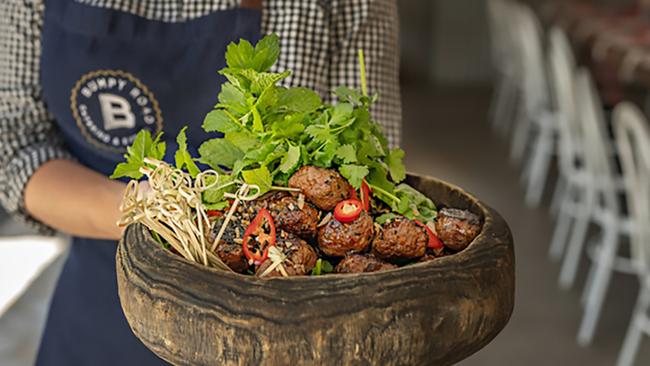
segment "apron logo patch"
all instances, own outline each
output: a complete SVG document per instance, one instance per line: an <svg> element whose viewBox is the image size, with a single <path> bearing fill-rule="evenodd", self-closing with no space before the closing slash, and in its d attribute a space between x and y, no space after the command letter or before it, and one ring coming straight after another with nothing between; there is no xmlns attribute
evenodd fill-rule
<svg viewBox="0 0 650 366"><path fill-rule="evenodd" d="M140 130L145 128L156 134L162 130L162 114L157 101L154 96L144 84L130 73L118 70L100 70L85 74L75 85L71 94L71 107L73 116L84 137L95 146L116 152L122 152L134 141L135 137Z"/></svg>

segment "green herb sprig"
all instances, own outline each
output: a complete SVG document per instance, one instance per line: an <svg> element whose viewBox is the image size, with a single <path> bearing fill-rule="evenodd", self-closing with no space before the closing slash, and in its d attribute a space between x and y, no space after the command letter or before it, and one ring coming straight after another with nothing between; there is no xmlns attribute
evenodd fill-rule
<svg viewBox="0 0 650 366"><path fill-rule="evenodd" d="M228 80L222 86L215 108L205 116L203 123L204 131L223 133L223 138L209 139L200 146L198 159L193 159L187 151L184 128L177 138L179 148L175 156L177 168L184 169L194 176L199 172L195 160L220 172L223 182L238 180L258 186L264 192L278 186L286 186L289 178L300 167L308 165L337 169L355 189L360 189L364 179L373 192L373 196L384 202L394 212L426 222L435 219L436 208L428 198L402 182L407 174L403 163L404 151L398 148L390 149L379 125L371 117L370 109L378 95L369 95L363 51L358 51L362 92L343 86L332 91L339 103L333 104L324 102L316 92L304 87L284 87L277 84L292 75L290 71L278 73L269 71L277 61L280 52L278 36L271 35L265 37L254 46L244 39L227 47L226 57L227 67L218 72ZM127 176L136 179L140 178L139 168L144 164L143 158L148 156L160 159L164 154L165 146L158 135L154 140L148 132L141 132L127 152L126 161L118 166L113 177ZM227 206L223 193L236 189L234 185L224 188L222 183L217 190L204 192L203 198L207 206L216 209Z"/></svg>

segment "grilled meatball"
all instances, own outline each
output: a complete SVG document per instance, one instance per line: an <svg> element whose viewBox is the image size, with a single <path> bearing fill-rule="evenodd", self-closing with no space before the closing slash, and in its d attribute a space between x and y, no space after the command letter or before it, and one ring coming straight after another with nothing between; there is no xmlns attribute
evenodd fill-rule
<svg viewBox="0 0 650 366"><path fill-rule="evenodd" d="M425 229L419 226L413 221L403 217L390 221L382 225L373 242L373 253L379 258L390 261L399 261L418 258L425 254L428 238Z"/></svg>
<svg viewBox="0 0 650 366"><path fill-rule="evenodd" d="M263 208L267 208L272 216L275 225L277 229L281 229L294 234L306 240L311 240L316 236L317 228L320 218L320 211L310 203L303 200L301 204L299 197L294 196L286 192L278 192L267 195L262 198L243 205L237 210L242 217L250 217L250 221Z"/></svg>
<svg viewBox="0 0 650 366"><path fill-rule="evenodd" d="M216 253L223 262L235 272L244 273L250 268L242 248L242 238L246 229L241 227L239 223L231 221L225 231L216 248ZM222 220L219 220L215 225L209 237L209 241L210 245L216 238L221 227Z"/></svg>
<svg viewBox="0 0 650 366"><path fill-rule="evenodd" d="M357 219L349 223L341 223L333 217L329 222L319 229L318 236L318 240L319 246L322 252L329 256L338 257L342 257L350 253L357 253L366 251L372 240L374 224L372 218L363 212Z"/></svg>
<svg viewBox="0 0 650 366"><path fill-rule="evenodd" d="M316 236L320 213L310 202L305 202L299 203L299 199L289 194L278 195L273 199L269 201L268 208L277 226L306 240L311 240Z"/></svg>
<svg viewBox="0 0 650 366"><path fill-rule="evenodd" d="M301 189L307 199L321 209L327 211L332 211L339 202L348 198L350 193L351 187L349 183L335 170L328 169L311 166L306 166L299 169L289 180L289 186L295 188Z"/></svg>
<svg viewBox="0 0 650 366"><path fill-rule="evenodd" d="M478 216L466 210L452 209L443 209L438 212L436 223L436 230L438 236L445 246L452 250L457 251L463 250L467 247L480 231L480 220Z"/></svg>
<svg viewBox="0 0 650 366"><path fill-rule="evenodd" d="M290 233L283 232L278 235L276 246L287 258L282 264L288 276L299 276L309 274L316 264L318 257L315 250L303 240ZM274 277L282 277L283 275L280 269L277 267L270 272L265 274L265 272L273 263L270 257L260 265L256 272L257 277L264 274L263 278Z"/></svg>
<svg viewBox="0 0 650 366"><path fill-rule="evenodd" d="M335 271L337 273L353 273L374 272L388 270L397 268L397 266L378 259L372 255L367 255L353 254L348 256L347 256L336 266Z"/></svg>

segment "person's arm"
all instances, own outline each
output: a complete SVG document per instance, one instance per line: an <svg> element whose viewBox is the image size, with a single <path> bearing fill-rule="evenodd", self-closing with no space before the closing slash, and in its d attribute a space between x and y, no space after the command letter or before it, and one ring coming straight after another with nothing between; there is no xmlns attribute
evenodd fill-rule
<svg viewBox="0 0 650 366"><path fill-rule="evenodd" d="M39 83L39 67L40 43L44 4L39 1L0 1L0 17L5 20L0 23L0 84L0 202L10 214L22 218L41 232L50 234L57 230L74 235L98 238L118 239L120 232L116 225L122 185L106 178L79 165L65 149L59 132L44 104Z"/></svg>
<svg viewBox="0 0 650 366"><path fill-rule="evenodd" d="M329 23L332 40L331 45L330 73L329 80L331 89L341 85L361 89L358 56L358 50L363 49L367 72L368 89L370 94L379 93L379 99L372 109L373 118L381 125L392 146L398 146L400 142L402 121L399 76L399 28L397 0L333 0Z"/></svg>
<svg viewBox="0 0 650 366"><path fill-rule="evenodd" d="M104 239L118 239L121 234L121 230L116 224L120 216L119 207L125 187L122 183L110 180L98 173L71 161L63 160L53 160L41 166L33 175L26 186L24 197L26 210L34 218L60 231L77 236Z"/></svg>

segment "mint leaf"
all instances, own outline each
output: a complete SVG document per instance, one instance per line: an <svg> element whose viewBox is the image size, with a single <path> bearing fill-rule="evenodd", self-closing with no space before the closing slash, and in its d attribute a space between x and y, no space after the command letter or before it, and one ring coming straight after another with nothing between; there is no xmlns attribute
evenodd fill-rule
<svg viewBox="0 0 650 366"><path fill-rule="evenodd" d="M225 192L232 192L237 187L233 185L223 188L219 188L222 186L232 181L233 180L232 176L224 174L220 174L219 177L219 182L213 187L209 189L204 191L202 194L203 201L212 204L219 204L225 200L224 195ZM207 184L213 184L215 177L213 176L209 176L205 178ZM217 209L215 208L208 208L211 209Z"/></svg>
<svg viewBox="0 0 650 366"><path fill-rule="evenodd" d="M231 119L226 111L217 109L219 110L214 110L208 113L205 118L202 127L207 132L218 132L225 133L238 130L242 127L239 124Z"/></svg>
<svg viewBox="0 0 650 366"><path fill-rule="evenodd" d="M250 109L247 102L246 95L239 89L232 84L228 83L224 83L222 87L221 91L218 97L220 102L218 106L223 107L240 115L246 114Z"/></svg>
<svg viewBox="0 0 650 366"><path fill-rule="evenodd" d="M244 156L244 152L229 141L225 139L213 139L205 142L199 147L200 161L203 163L208 165L216 170L221 170L220 165L228 168L232 168L233 164Z"/></svg>
<svg viewBox="0 0 650 366"><path fill-rule="evenodd" d="M182 128L177 137L178 149L175 154L175 158L176 168L181 169L186 168L191 177L194 178L200 173L200 170L187 150L187 141L186 132L187 126Z"/></svg>
<svg viewBox="0 0 650 366"><path fill-rule="evenodd" d="M386 159L386 163L388 167L391 177L393 181L398 183L406 178L406 170L404 164L402 160L405 154L404 150L397 148L390 151Z"/></svg>
<svg viewBox="0 0 650 366"><path fill-rule="evenodd" d="M305 129L305 127L303 123L304 115L298 114L299 115L294 115L281 119L277 121L272 124L271 129L273 133L275 139L289 138L291 139L299 137Z"/></svg>
<svg viewBox="0 0 650 366"><path fill-rule="evenodd" d="M140 171L141 167L145 166L144 159L149 158L160 160L164 157L166 149L166 142L160 142L162 133L153 139L149 130L143 129L137 134L132 145L127 148L127 152L124 156L126 161L117 165L110 179L115 179L124 177L128 177L134 179L140 179L143 175Z"/></svg>
<svg viewBox="0 0 650 366"><path fill-rule="evenodd" d="M296 146L290 146L286 154L282 160L280 165L278 169L283 173L288 173L294 169L297 166L300 159L300 147Z"/></svg>
<svg viewBox="0 0 650 366"><path fill-rule="evenodd" d="M250 170L242 171L242 176L247 184L259 186L261 194L263 194L269 191L272 185L272 178L269 171L266 167L259 167L261 168Z"/></svg>
<svg viewBox="0 0 650 366"><path fill-rule="evenodd" d="M365 166L350 164L342 165L339 167L339 171L349 182L355 189L360 189L362 181L369 173L369 169Z"/></svg>
<svg viewBox="0 0 650 366"><path fill-rule="evenodd" d="M255 55L255 50L249 41L241 39L239 43L230 43L227 47L226 55L225 56L227 65L231 68L250 68L251 62Z"/></svg>
<svg viewBox="0 0 650 366"><path fill-rule="evenodd" d="M363 95L358 91L347 87L341 86L334 89L334 95L338 97L340 101L344 102L348 102L354 105L360 105L363 97Z"/></svg>
<svg viewBox="0 0 650 366"><path fill-rule="evenodd" d="M251 149L258 145L258 140L255 134L249 132L245 130L239 131L233 131L225 134L225 139L229 141L238 148L244 152L247 152Z"/></svg>
<svg viewBox="0 0 650 366"><path fill-rule="evenodd" d="M247 78L251 82L250 87L252 93L259 95L266 90L271 87L275 86L276 83L285 78L291 75L291 71L286 71L282 73L275 73L257 72L251 69L247 69L245 70L241 70L241 75Z"/></svg>
<svg viewBox="0 0 650 366"><path fill-rule="evenodd" d="M353 145L349 144L339 146L336 151L336 157L345 163L355 163L357 162L356 151Z"/></svg>
<svg viewBox="0 0 650 366"><path fill-rule="evenodd" d="M276 62L280 53L279 38L277 34L272 34L266 36L259 41L255 47L254 52L254 56L250 67L260 72L268 71Z"/></svg>
<svg viewBox="0 0 650 366"><path fill-rule="evenodd" d="M295 87L287 89L279 89L278 108L286 108L289 112L306 113L314 111L322 106L322 101L319 95L310 89L301 87Z"/></svg>

